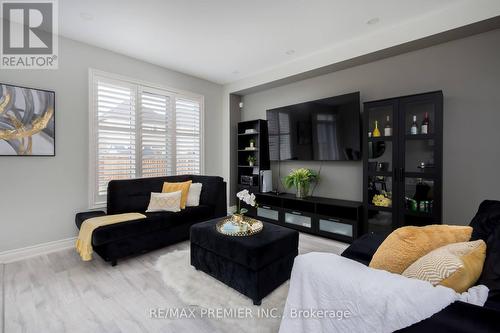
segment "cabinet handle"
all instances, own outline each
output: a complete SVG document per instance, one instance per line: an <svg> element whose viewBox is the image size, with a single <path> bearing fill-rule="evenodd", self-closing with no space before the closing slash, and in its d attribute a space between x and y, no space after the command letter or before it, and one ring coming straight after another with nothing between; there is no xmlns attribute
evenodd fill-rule
<svg viewBox="0 0 500 333"><path fill-rule="evenodd" d="M292 211L291 213L295 215L302 215L302 213L300 212Z"/></svg>
<svg viewBox="0 0 500 333"><path fill-rule="evenodd" d="M328 221L339 223L340 223L340 220L338 219L329 218Z"/></svg>
<svg viewBox="0 0 500 333"><path fill-rule="evenodd" d="M262 205L261 208L267 209L271 209L271 207Z"/></svg>

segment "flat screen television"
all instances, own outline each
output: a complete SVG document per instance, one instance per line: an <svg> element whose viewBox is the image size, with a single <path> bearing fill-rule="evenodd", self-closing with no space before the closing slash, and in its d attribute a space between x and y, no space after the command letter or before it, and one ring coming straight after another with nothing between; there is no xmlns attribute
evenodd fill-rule
<svg viewBox="0 0 500 333"><path fill-rule="evenodd" d="M275 161L295 160L302 161L356 161L361 159L360 104L360 96L359 92L348 94L267 110L267 114L270 154L270 160Z"/></svg>

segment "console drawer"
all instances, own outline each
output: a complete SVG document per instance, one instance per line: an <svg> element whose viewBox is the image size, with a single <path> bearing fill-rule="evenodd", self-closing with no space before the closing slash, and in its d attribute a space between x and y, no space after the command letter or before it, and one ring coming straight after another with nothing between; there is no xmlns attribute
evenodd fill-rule
<svg viewBox="0 0 500 333"><path fill-rule="evenodd" d="M274 207L265 205L262 205L257 208L257 210L256 214L257 218L263 218L274 221L278 222L279 220L279 209Z"/></svg>
<svg viewBox="0 0 500 333"><path fill-rule="evenodd" d="M353 224L346 223L339 219L331 218L319 218L319 230L321 231L344 236L349 237L353 237L354 231Z"/></svg>
<svg viewBox="0 0 500 333"><path fill-rule="evenodd" d="M302 212L291 210L286 210L285 212L284 223L308 229L312 229L312 217Z"/></svg>

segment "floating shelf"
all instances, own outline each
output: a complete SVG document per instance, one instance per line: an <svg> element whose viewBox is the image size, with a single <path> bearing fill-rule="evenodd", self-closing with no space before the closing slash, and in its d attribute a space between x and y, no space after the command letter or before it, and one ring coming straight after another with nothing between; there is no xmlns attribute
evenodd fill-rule
<svg viewBox="0 0 500 333"><path fill-rule="evenodd" d="M260 133L258 132L254 132L250 133L239 133L238 135L242 136L247 135L257 135Z"/></svg>
<svg viewBox="0 0 500 333"><path fill-rule="evenodd" d="M391 171L368 171L368 175L371 176L378 176L391 177L393 176L393 172Z"/></svg>
<svg viewBox="0 0 500 333"><path fill-rule="evenodd" d="M406 134L405 138L407 139L405 140L427 140L434 139L434 135L432 134L415 134L417 135Z"/></svg>
<svg viewBox="0 0 500 333"><path fill-rule="evenodd" d="M392 212L393 208L391 207L378 206L372 205L368 205L368 210L372 210L383 211Z"/></svg>
<svg viewBox="0 0 500 333"><path fill-rule="evenodd" d="M388 141L392 141L393 136L383 136L379 137L372 137L368 138L368 142L373 142Z"/></svg>

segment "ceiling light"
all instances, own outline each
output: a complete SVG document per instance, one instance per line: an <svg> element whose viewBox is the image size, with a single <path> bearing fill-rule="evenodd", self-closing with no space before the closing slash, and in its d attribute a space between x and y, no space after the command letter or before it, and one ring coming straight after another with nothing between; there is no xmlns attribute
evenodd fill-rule
<svg viewBox="0 0 500 333"><path fill-rule="evenodd" d="M291 49L285 52L287 56L288 55L293 55L295 52L295 50Z"/></svg>
<svg viewBox="0 0 500 333"><path fill-rule="evenodd" d="M94 16L90 13L86 12L81 12L80 15L81 18L86 21L90 21L94 20Z"/></svg>
<svg viewBox="0 0 500 333"><path fill-rule="evenodd" d="M375 18L372 18L365 23L368 25L373 25L377 24L380 20L381 19L377 17L373 17Z"/></svg>

